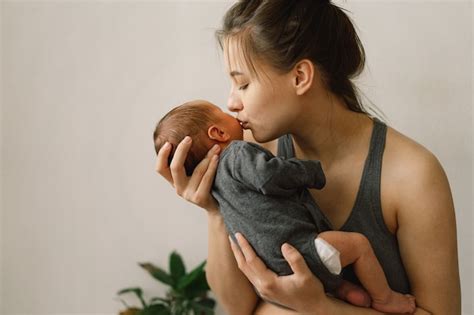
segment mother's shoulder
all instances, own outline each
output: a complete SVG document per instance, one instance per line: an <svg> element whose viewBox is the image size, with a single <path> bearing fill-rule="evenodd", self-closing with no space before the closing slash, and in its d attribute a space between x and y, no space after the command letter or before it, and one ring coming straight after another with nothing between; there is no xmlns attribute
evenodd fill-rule
<svg viewBox="0 0 474 315"><path fill-rule="evenodd" d="M387 134L386 145L383 160L381 185L382 199L382 207L384 211L384 219L392 232L398 231L399 240L403 239L409 243L415 237L419 236L418 231L432 231L430 227L436 227L444 224L449 229L453 229L455 225L454 214L454 209L449 182L446 174L436 156L422 145L392 128L387 128ZM403 230L399 229L404 226Z"/></svg>
<svg viewBox="0 0 474 315"><path fill-rule="evenodd" d="M446 175L441 165L435 155L422 145L407 136L392 128L388 127L382 166L381 188L382 206L384 210L384 219L391 232L395 233L400 222L401 215L409 213L408 218L416 218L416 216L426 214L425 207L429 207L433 210L435 207L432 203L439 203L438 196L449 193L449 186Z"/></svg>
<svg viewBox="0 0 474 315"><path fill-rule="evenodd" d="M387 133L384 154L384 163L387 163L390 167L399 169L402 168L418 167L427 163L428 162L432 162L437 159L434 154L421 144L391 127L387 127Z"/></svg>
<svg viewBox="0 0 474 315"><path fill-rule="evenodd" d="M402 187L408 188L434 180L438 177L445 176L444 172L440 163L436 156L424 146L393 128L388 126L385 147L383 158L383 176L392 184Z"/></svg>

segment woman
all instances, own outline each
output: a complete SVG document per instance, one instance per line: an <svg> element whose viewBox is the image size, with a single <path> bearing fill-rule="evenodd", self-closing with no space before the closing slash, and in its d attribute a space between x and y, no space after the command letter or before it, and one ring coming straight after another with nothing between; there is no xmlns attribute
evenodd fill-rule
<svg viewBox="0 0 474 315"><path fill-rule="evenodd" d="M310 191L334 230L357 231L369 238L392 289L416 296L417 308L415 314L460 314L460 289L457 256L456 230L453 203L447 178L436 157L422 146L376 119L370 117L361 104L351 80L363 70L365 59L364 50L350 20L342 10L328 1L304 0L256 0L238 2L226 13L223 29L217 33L232 82L228 105L246 130L245 139L259 142L275 154L322 161L327 181L325 189ZM297 314L380 314L373 309L357 307L325 295L321 283L309 270L301 255L287 243L282 246L282 252L293 270L294 275L278 277L263 264L242 235L237 235L242 252L230 243L216 203L209 193L216 170L218 148L213 148L190 177L186 177L183 163L192 141L188 138L179 145L169 167L167 162L171 146L164 146L158 154L157 171L175 187L178 195L207 210L209 221L209 251L207 267L208 282L220 302L229 314L283 315L296 313L264 301L271 301L295 310ZM343 276L352 281L357 281L349 267ZM263 300L255 293L253 286L258 291Z"/></svg>

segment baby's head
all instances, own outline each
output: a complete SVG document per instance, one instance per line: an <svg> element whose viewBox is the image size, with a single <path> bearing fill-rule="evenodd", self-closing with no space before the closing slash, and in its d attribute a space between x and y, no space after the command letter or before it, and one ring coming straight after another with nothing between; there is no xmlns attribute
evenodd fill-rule
<svg viewBox="0 0 474 315"><path fill-rule="evenodd" d="M186 136L190 136L193 141L184 164L186 170L186 174L190 176L197 165L206 155L209 150L213 145L217 144L221 147L221 151L225 149L232 140L243 140L243 130L238 120L232 116L224 112L217 106L209 102L202 100L195 100L183 104L173 109L164 116L158 123L155 129L153 136L156 154L167 141L172 145L172 150L169 156L168 163L170 163L175 152L177 146Z"/></svg>

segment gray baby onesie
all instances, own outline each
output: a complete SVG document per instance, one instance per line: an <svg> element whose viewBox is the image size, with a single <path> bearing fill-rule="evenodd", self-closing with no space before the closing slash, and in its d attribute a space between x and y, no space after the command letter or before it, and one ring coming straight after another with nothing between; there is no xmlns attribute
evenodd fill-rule
<svg viewBox="0 0 474 315"><path fill-rule="evenodd" d="M266 265L279 275L287 275L292 274L291 269L281 253L281 245L286 242L297 248L314 274L319 278L328 292L332 292L341 284L342 278L329 272L320 259L314 244L314 240L319 232L329 230L330 224L320 216L318 207L311 196L307 188L322 189L325 184L325 177L319 161L301 160L294 158L286 159L282 157L276 157L266 149L256 144L243 141L232 141L230 145L221 153L212 193L218 202L220 210L229 233L236 243L234 235L237 231L243 234Z"/></svg>

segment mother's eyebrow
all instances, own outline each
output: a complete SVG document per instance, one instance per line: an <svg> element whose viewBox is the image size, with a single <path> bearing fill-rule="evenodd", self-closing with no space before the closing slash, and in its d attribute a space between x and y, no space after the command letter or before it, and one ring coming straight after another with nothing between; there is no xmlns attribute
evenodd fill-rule
<svg viewBox="0 0 474 315"><path fill-rule="evenodd" d="M231 71L230 74L231 77L234 77L240 75L244 75L244 73L237 71Z"/></svg>

